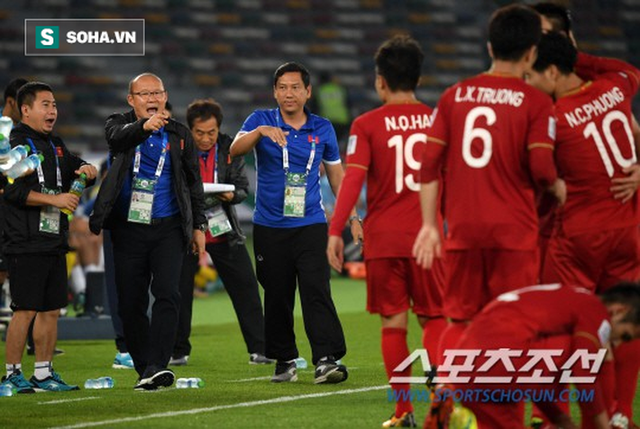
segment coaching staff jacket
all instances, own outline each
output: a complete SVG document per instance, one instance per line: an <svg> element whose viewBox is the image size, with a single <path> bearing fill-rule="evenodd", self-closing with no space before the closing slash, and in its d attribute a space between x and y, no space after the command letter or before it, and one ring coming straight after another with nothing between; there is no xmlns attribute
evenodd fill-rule
<svg viewBox="0 0 640 429"><path fill-rule="evenodd" d="M69 250L68 243L68 220L66 215L60 215L60 234L42 233L39 229L41 206L27 206L26 202L30 191L42 192L37 173L35 171L29 175L16 179L14 183L6 186L4 191L6 223L5 234L5 253L10 254L52 254L65 253ZM56 136L38 133L27 125L20 123L11 131L11 146L23 145L33 150L29 138L37 152L44 156L41 166L44 178L44 186L50 189L57 189L56 170L56 159L60 168L62 183L62 188L59 192L68 192L72 181L78 176L74 172L87 163L80 158L70 153L60 138ZM88 187L96 181L92 180L87 183Z"/></svg>
<svg viewBox="0 0 640 429"><path fill-rule="evenodd" d="M111 158L111 166L100 188L90 219L90 230L97 235L102 228L110 229L115 221L126 222L126 219L112 210L124 183L126 175L130 174L136 146L146 140L152 134L142 129L146 119L136 119L134 111L113 114L106 120L105 131ZM189 130L183 125L170 118L163 130L167 133L173 174L172 180L182 220L183 233L187 243L191 241L194 227L208 223L204 214L204 196L197 155Z"/></svg>

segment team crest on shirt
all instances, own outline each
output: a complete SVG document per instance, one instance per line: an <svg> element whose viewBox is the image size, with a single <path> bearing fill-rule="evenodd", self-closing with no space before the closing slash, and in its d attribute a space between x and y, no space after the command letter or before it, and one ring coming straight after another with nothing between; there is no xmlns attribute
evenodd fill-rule
<svg viewBox="0 0 640 429"><path fill-rule="evenodd" d="M552 115L550 118L549 116L548 133L549 137L554 140L556 139L556 120Z"/></svg>
<svg viewBox="0 0 640 429"><path fill-rule="evenodd" d="M354 154L356 150L357 140L357 135L350 135L348 141L347 150L346 155L350 155Z"/></svg>

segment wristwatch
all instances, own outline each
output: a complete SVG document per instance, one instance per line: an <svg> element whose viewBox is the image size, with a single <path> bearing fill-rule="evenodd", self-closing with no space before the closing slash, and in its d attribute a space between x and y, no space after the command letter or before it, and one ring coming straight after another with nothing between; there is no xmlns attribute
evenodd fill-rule
<svg viewBox="0 0 640 429"><path fill-rule="evenodd" d="M197 229L203 232L203 233L207 231L208 227L209 226L205 223L199 225L195 228Z"/></svg>

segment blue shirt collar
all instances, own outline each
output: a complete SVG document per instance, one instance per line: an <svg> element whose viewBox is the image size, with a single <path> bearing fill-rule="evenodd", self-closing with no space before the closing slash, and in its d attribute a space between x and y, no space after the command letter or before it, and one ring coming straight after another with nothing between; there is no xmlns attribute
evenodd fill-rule
<svg viewBox="0 0 640 429"><path fill-rule="evenodd" d="M301 127L299 131L306 130L306 131L314 129L315 121L314 115L310 111L305 105L304 110L307 117L307 120L303 126ZM290 125L286 124L283 118L280 108L276 108L277 121L282 128L293 129Z"/></svg>

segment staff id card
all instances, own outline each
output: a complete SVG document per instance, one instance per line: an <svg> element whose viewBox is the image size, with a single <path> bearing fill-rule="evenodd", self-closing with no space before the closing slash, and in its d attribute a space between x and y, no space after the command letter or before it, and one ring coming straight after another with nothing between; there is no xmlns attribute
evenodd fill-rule
<svg viewBox="0 0 640 429"><path fill-rule="evenodd" d="M42 206L40 212L39 227L39 231L47 233L56 234L56 235L60 233L60 209L56 207L52 206ZM44 194L55 195L60 194L60 190L49 189L43 186L41 192Z"/></svg>
<svg viewBox="0 0 640 429"><path fill-rule="evenodd" d="M306 174L286 172L284 207L283 213L285 217L304 217L305 213L306 187L307 182L306 179L307 178Z"/></svg>
<svg viewBox="0 0 640 429"><path fill-rule="evenodd" d="M145 224L150 224L154 199L154 192L157 181L150 179L134 178L134 180L128 215L128 221L131 222Z"/></svg>
<svg viewBox="0 0 640 429"><path fill-rule="evenodd" d="M232 230L232 228L228 217L222 206L218 205L206 211L205 214L207 218L209 231L213 237L216 237L224 234Z"/></svg>

